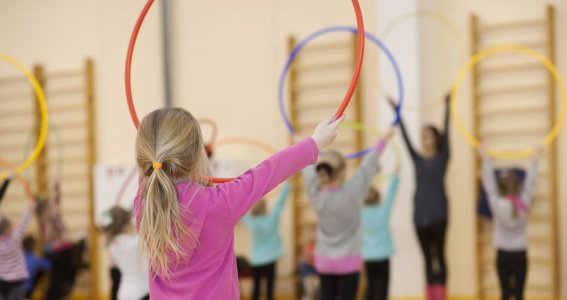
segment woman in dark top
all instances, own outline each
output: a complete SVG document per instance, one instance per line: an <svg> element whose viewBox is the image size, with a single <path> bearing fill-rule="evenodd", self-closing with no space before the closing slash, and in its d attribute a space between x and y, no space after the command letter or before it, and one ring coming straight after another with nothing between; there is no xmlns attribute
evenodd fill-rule
<svg viewBox="0 0 567 300"><path fill-rule="evenodd" d="M450 97L446 96L446 102L444 128L443 133L433 125L424 126L421 133L422 143L421 152L416 151L409 138L406 128L401 120L400 125L404 140L414 165L416 186L414 197L414 221L418 238L423 254L425 262L427 282L426 294L428 299L446 299L446 286L447 270L445 255L445 243L448 215L448 201L446 193L444 180L450 156L449 137L449 107ZM390 100L391 104L396 105Z"/></svg>

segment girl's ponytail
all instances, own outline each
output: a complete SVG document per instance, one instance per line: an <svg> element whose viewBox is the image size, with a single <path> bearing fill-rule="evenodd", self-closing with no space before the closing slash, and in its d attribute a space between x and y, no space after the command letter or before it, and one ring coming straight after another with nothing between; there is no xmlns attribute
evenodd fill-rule
<svg viewBox="0 0 567 300"><path fill-rule="evenodd" d="M200 186L208 175L208 164L198 123L193 116L183 109L175 108L166 108L152 112L142 120L138 133L136 145L138 165L143 173L140 192L141 204L141 216L139 223L139 231L141 246L145 251L149 261L151 270L156 274L166 278L170 275L169 266L185 262L188 258L186 249L195 247L198 239L183 220L188 220L190 212L179 204L176 182L182 180L191 181Z"/></svg>

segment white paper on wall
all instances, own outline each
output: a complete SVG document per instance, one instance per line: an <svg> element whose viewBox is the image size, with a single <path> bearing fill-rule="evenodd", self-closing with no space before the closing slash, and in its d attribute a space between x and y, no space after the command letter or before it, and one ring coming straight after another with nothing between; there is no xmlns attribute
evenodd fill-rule
<svg viewBox="0 0 567 300"><path fill-rule="evenodd" d="M114 164L110 165L104 164L100 164L95 167L94 176L95 180L94 184L95 188L95 221L97 225L101 226L105 224L106 220L104 214L108 210L115 205L119 205L129 209L132 208L133 202L138 186L138 179L136 167L131 164ZM118 198L121 188L125 188L119 200Z"/></svg>

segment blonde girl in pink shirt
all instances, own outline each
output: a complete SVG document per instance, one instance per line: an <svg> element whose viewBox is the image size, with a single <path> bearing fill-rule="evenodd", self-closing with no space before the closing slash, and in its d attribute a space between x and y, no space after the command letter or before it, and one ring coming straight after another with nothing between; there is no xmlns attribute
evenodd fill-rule
<svg viewBox="0 0 567 300"><path fill-rule="evenodd" d="M140 171L140 187L135 200L134 211L139 232L141 246L149 261L150 277L150 297L157 300L196 299L239 299L238 281L234 248L234 227L240 220L263 196L290 176L307 166L316 163L319 149L331 143L337 135L337 128L343 118L337 120L331 119L321 122L312 136L275 154L233 181L212 187L207 187L209 168L199 124L189 112L180 108L164 108L152 112L143 119L140 125L136 142L136 158Z"/></svg>

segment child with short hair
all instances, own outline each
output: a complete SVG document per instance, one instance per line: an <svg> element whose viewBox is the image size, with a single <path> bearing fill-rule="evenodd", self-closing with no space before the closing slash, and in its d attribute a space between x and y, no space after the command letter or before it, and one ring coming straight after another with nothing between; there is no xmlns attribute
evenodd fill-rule
<svg viewBox="0 0 567 300"><path fill-rule="evenodd" d="M236 262L234 250L234 227L249 210L266 194L290 176L307 166L316 162L319 149L331 143L337 135L337 129L343 118L337 120L331 119L321 122L311 137L277 153L232 181L212 187L207 187L209 168L199 124L189 112L180 108L164 108L153 111L141 121L136 142L136 158L140 173L140 187L134 202L134 212L143 250L148 256L150 273L150 298L155 299L238 299L239 295Z"/></svg>
<svg viewBox="0 0 567 300"><path fill-rule="evenodd" d="M22 248L22 240L26 229L33 214L35 207L35 203L31 202L26 209L17 227L13 229L11 221L6 216L0 215L0 299L13 300L20 300L24 298L25 294L24 283L29 275L27 270L24 256L24 252Z"/></svg>
<svg viewBox="0 0 567 300"><path fill-rule="evenodd" d="M118 289L117 298L120 300L149 300L149 280L147 260L139 250L139 239L132 222L132 216L131 212L119 206L115 206L107 212L112 222L105 228L108 236L110 255L112 260L120 271L121 277L121 281Z"/></svg>
<svg viewBox="0 0 567 300"><path fill-rule="evenodd" d="M337 299L348 300L355 299L357 292L360 272L362 264L361 246L362 240L361 213L366 195L371 183L372 179L377 171L378 157L382 152L387 141L393 134L395 128L391 128L365 158L350 181L345 183L346 163L344 156L335 151L324 153L315 167L309 167L303 173L304 183L309 197L318 215L318 226L315 251L315 267L320 275L321 299Z"/></svg>
<svg viewBox="0 0 567 300"><path fill-rule="evenodd" d="M250 260L253 283L252 300L256 300L260 299L262 281L266 281L266 299L270 300L274 299L276 275L276 265L277 261L283 254L279 227L282 211L291 190L290 184L284 184L273 209L271 213L267 213L267 208L266 199L263 199L254 206L249 214L244 217L243 221L246 226L252 233L252 251Z"/></svg>
<svg viewBox="0 0 567 300"><path fill-rule="evenodd" d="M373 300L376 298L383 300L388 299L388 293L390 264L389 259L393 253L393 242L390 224L391 214L393 205L399 185L399 167L391 177L385 200L381 200L380 192L371 186L365 201L365 206L362 211L362 226L363 230L362 245L362 252L365 266L367 287L365 298L367 300Z"/></svg>

